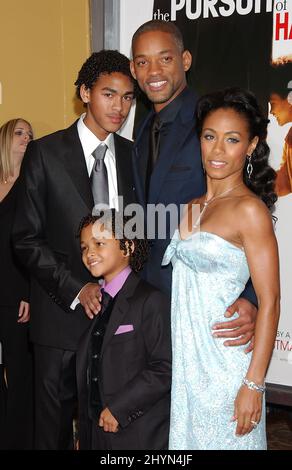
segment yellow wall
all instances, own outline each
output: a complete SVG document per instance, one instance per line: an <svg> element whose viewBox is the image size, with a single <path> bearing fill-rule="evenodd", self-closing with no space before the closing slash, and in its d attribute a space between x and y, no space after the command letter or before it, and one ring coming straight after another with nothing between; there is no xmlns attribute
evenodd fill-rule
<svg viewBox="0 0 292 470"><path fill-rule="evenodd" d="M90 53L89 0L0 0L0 125L11 118L24 117L32 123L37 138L70 125L82 111L82 107L75 98L75 89L74 85L79 69Z"/></svg>

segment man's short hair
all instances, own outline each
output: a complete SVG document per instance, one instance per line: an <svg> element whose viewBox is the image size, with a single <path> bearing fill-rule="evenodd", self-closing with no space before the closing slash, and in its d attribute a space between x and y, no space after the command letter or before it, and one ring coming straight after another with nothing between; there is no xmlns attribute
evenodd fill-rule
<svg viewBox="0 0 292 470"><path fill-rule="evenodd" d="M184 43L182 34L178 27L172 22L168 22L161 20L150 20L139 27L134 34L132 40L132 50L136 40L141 34L152 31L159 31L171 34L173 37L177 45L181 52L185 51L184 50Z"/></svg>

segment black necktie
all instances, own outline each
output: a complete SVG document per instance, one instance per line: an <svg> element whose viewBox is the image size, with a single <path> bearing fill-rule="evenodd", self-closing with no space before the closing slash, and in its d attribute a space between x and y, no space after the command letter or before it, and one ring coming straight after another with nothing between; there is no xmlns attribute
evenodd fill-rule
<svg viewBox="0 0 292 470"><path fill-rule="evenodd" d="M94 202L95 205L100 204L109 204L109 196L108 179L106 166L104 160L107 149L107 144L101 143L95 150L91 155L95 158L95 162L90 176L91 186Z"/></svg>
<svg viewBox="0 0 292 470"><path fill-rule="evenodd" d="M100 291L102 296L101 305L101 314L103 315L107 309L112 299L112 298L109 293L108 293L103 289L105 288L101 288Z"/></svg>
<svg viewBox="0 0 292 470"><path fill-rule="evenodd" d="M145 185L146 193L146 198L148 201L148 195L151 175L157 161L159 157L160 143L160 131L163 124L159 117L160 116L156 113L152 121L150 131L149 153L147 169L146 182L146 187Z"/></svg>

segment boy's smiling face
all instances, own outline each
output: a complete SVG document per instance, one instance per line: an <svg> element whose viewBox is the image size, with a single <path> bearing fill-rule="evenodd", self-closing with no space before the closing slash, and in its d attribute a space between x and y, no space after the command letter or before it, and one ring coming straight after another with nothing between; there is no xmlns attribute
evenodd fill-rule
<svg viewBox="0 0 292 470"><path fill-rule="evenodd" d="M90 224L82 229L80 237L82 260L84 264L94 277L103 277L108 284L116 275L129 265L129 255L124 253L120 248L120 242L114 238L108 231L102 235L103 227L97 222L94 224Z"/></svg>

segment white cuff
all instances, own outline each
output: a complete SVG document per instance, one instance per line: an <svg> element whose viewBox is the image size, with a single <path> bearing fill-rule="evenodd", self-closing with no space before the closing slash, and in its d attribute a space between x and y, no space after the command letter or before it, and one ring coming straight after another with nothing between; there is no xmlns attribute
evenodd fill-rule
<svg viewBox="0 0 292 470"><path fill-rule="evenodd" d="M73 301L70 306L71 309L74 310L75 310L76 307L79 303L80 305L79 295L82 289L81 289L78 294Z"/></svg>

